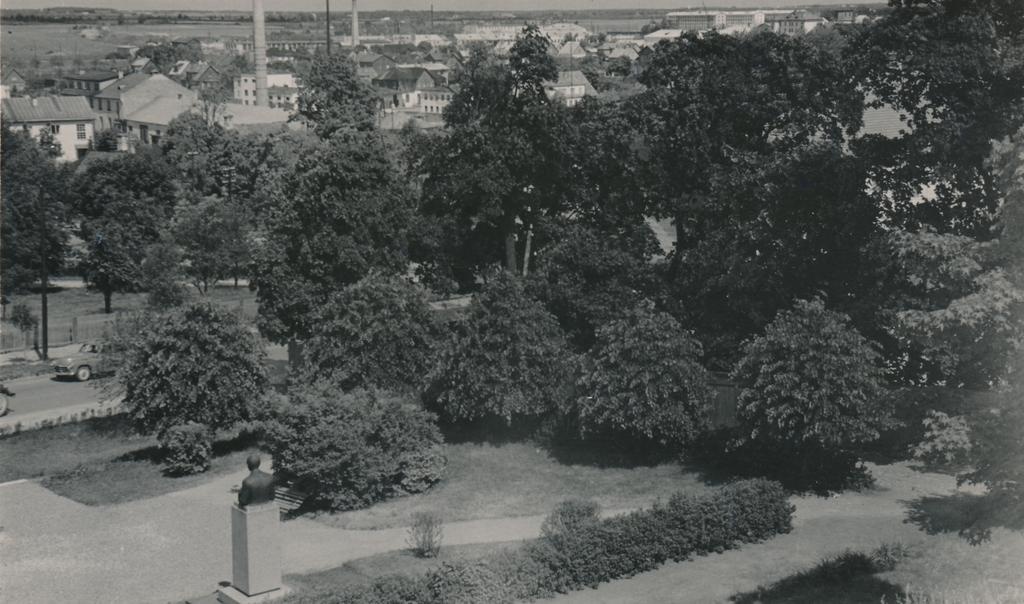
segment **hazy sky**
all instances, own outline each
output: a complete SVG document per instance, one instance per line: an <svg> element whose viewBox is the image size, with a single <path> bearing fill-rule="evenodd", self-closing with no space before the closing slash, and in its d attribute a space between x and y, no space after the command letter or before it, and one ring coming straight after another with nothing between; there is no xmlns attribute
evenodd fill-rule
<svg viewBox="0 0 1024 604"><path fill-rule="evenodd" d="M698 8L702 6L773 7L807 4L859 4L858 0L716 0L701 2L697 0L359 0L360 10L427 10L433 1L435 10L454 11L479 10L521 10L554 9L569 10L627 8ZM52 6L78 6L149 10L247 10L251 8L251 0L2 0L3 8L42 8ZM324 0L264 0L265 10L324 10ZM348 0L332 0L332 10L346 10L350 5Z"/></svg>

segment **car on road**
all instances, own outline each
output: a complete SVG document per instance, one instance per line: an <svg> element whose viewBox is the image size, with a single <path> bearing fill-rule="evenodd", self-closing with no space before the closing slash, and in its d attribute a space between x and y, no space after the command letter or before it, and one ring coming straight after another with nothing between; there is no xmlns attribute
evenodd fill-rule
<svg viewBox="0 0 1024 604"><path fill-rule="evenodd" d="M109 366L109 360L104 358L106 343L84 343L74 355L54 361L53 368L57 378L74 378L80 381L86 381L95 376L112 372L113 368Z"/></svg>

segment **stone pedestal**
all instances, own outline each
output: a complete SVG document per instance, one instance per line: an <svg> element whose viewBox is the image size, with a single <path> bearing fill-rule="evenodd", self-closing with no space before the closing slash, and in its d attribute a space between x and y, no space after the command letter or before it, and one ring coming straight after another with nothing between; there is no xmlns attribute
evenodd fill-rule
<svg viewBox="0 0 1024 604"><path fill-rule="evenodd" d="M266 601L283 595L281 580L281 553L279 509L275 501L241 508L234 504L231 509L232 529L232 586L219 590L219 600L226 603Z"/></svg>

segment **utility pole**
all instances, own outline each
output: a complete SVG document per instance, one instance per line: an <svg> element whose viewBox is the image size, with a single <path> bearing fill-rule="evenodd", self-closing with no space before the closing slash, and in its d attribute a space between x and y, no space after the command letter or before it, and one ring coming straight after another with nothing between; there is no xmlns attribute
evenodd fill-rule
<svg viewBox="0 0 1024 604"><path fill-rule="evenodd" d="M331 37L330 14L330 0L325 0L326 6L326 20L325 18L326 26L326 54L329 56L331 53Z"/></svg>

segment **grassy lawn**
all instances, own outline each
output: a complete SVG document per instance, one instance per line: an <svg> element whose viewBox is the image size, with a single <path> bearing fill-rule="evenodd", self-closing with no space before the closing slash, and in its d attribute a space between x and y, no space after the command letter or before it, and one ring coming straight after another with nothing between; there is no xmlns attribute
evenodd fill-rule
<svg viewBox="0 0 1024 604"><path fill-rule="evenodd" d="M447 522L462 520L548 514L557 502L572 498L594 499L607 510L648 506L657 498L665 498L678 491L698 492L707 488L694 473L684 472L677 463L632 467L601 467L560 463L545 451L529 444L517 443L497 446L486 444L455 444L446 446L449 463L447 478L423 494L390 500L362 510L332 514L319 514L316 519L334 526L355 529L368 529L407 526L413 513L420 511L436 511Z"/></svg>
<svg viewBox="0 0 1024 604"><path fill-rule="evenodd" d="M869 556L856 552L849 552L824 560L812 569L798 573L768 586L763 586L751 592L734 596L731 600L740 604L817 604L823 602L839 604L871 604L881 602L894 602L904 593L900 587L876 576L876 570Z"/></svg>
<svg viewBox="0 0 1024 604"><path fill-rule="evenodd" d="M43 485L58 494L88 505L107 505L151 497L187 488L207 481L216 476L244 467L245 457L256 448L245 439L221 440L215 444L211 469L200 475L177 477L163 475L156 438L133 435L121 417L92 419L88 421L21 433L0 439L0 482L22 478L42 478Z"/></svg>
<svg viewBox="0 0 1024 604"><path fill-rule="evenodd" d="M335 568L308 574L291 574L284 577L283 582L296 591L288 601L316 602L318 593L330 593L349 586L368 583L378 577L397 574L410 575L424 574L436 568L447 561L482 558L498 551L520 547L522 542L513 542L462 545L442 547L436 558L419 558L408 550L399 550L358 559Z"/></svg>

